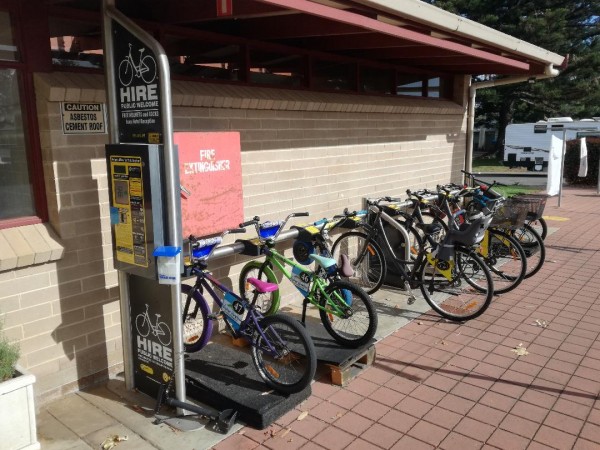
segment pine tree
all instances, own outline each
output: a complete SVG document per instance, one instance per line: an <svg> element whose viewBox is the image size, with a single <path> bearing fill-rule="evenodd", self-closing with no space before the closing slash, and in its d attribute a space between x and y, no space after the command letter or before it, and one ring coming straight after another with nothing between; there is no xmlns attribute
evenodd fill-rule
<svg viewBox="0 0 600 450"><path fill-rule="evenodd" d="M550 117L561 117L586 118L600 116L600 0L566 2L561 0L428 0L431 4L561 55L569 55L569 63L557 78L541 81L534 84L523 83L479 90L477 94L476 117L476 126L497 127L499 132L496 151L501 153L506 125L513 122L518 123L532 122Z"/></svg>

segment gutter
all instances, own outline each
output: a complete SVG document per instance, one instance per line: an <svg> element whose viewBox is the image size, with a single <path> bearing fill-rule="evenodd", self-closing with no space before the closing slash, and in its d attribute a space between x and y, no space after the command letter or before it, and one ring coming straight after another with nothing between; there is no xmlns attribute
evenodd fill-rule
<svg viewBox="0 0 600 450"><path fill-rule="evenodd" d="M538 75L516 76L487 81L471 83L469 89L469 95L467 121L467 140L465 156L465 171L472 172L473 146L473 138L475 111L475 103L476 93L478 89L482 89L499 86L541 80L549 78L553 78L559 75L560 71L554 68L553 64L549 64L545 66L544 73Z"/></svg>
<svg viewBox="0 0 600 450"><path fill-rule="evenodd" d="M532 44L466 18L461 17L419 0L371 0L353 0L357 3L371 7L400 19L404 18L419 23L465 37L492 47L502 49L542 63L558 65L564 64L564 57Z"/></svg>

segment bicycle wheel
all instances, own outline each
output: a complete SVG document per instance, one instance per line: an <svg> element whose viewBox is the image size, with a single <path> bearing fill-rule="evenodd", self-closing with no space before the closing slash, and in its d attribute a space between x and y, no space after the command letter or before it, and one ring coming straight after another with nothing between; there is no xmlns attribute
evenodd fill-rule
<svg viewBox="0 0 600 450"><path fill-rule="evenodd" d="M525 224L520 228L509 233L517 240L523 249L527 259L527 270L524 278L528 278L534 275L540 270L544 263L545 259L545 245L540 235L529 225Z"/></svg>
<svg viewBox="0 0 600 450"><path fill-rule="evenodd" d="M361 232L353 231L342 234L335 242L332 247L333 258L339 260L340 254L346 254L349 258L351 264L354 271L354 275L348 279L353 284L362 288L368 294L372 294L381 288L383 283L387 269L386 262L380 246L374 241L370 240L366 234Z"/></svg>
<svg viewBox="0 0 600 450"><path fill-rule="evenodd" d="M541 216L539 219L526 222L529 226L530 226L539 234L541 238L545 241L546 238L548 233L548 229L547 222Z"/></svg>
<svg viewBox="0 0 600 450"><path fill-rule="evenodd" d="M140 65L141 76L143 80L146 84L153 82L156 77L157 71L157 67L156 62L152 56L147 55L142 58Z"/></svg>
<svg viewBox="0 0 600 450"><path fill-rule="evenodd" d="M167 324L164 322L161 322L157 323L157 331L156 335L159 341L163 346L167 346L170 345L171 341L171 331Z"/></svg>
<svg viewBox="0 0 600 450"><path fill-rule="evenodd" d="M255 331L252 343L252 358L260 376L268 386L284 394L290 394L302 391L309 385L315 374L317 362L315 349L312 340L302 325L292 318L279 314L261 318L259 325L262 333Z"/></svg>
<svg viewBox="0 0 600 450"><path fill-rule="evenodd" d="M320 309L321 320L326 330L337 342L346 347L355 348L365 345L372 339L376 331L378 319L370 297L360 287L345 281L335 281L326 287L319 304L324 309ZM336 308L343 310L345 315L341 317L330 312Z"/></svg>
<svg viewBox="0 0 600 450"><path fill-rule="evenodd" d="M246 281L249 278L254 278L271 283L278 284L278 281L272 269L259 261L251 261L242 268L239 277L239 291L242 298L249 302L253 300L255 287ZM280 290L259 294L254 307L264 315L270 315L274 314L278 311L280 303Z"/></svg>
<svg viewBox="0 0 600 450"><path fill-rule="evenodd" d="M455 250L455 257L454 262L448 261L437 261L435 267L426 261L419 267L420 288L423 295L428 304L437 312L445 318L455 321L462 321L472 319L482 314L488 307L492 299L494 291L492 278L488 269L479 257L474 252L457 246Z"/></svg>
<svg viewBox="0 0 600 450"><path fill-rule="evenodd" d="M193 287L182 283L181 288L181 305L183 322L182 323L182 330L184 350L189 353L198 351L204 347L211 338L213 326L212 321L208 318L209 310L208 304L198 291L192 292ZM191 291L192 293L188 303L188 295Z"/></svg>
<svg viewBox="0 0 600 450"><path fill-rule="evenodd" d="M525 276L527 267L527 259L523 249L517 240L501 230L491 228L488 229L489 239L486 251L482 253L483 248L479 247L479 255L487 266L490 271L494 285L494 293L499 294L508 292L514 289L521 283Z"/></svg>
<svg viewBox="0 0 600 450"><path fill-rule="evenodd" d="M142 337L146 337L149 335L150 331L150 325L144 314L138 314L136 317L136 327L138 334Z"/></svg>
<svg viewBox="0 0 600 450"><path fill-rule="evenodd" d="M133 67L129 59L124 59L119 65L118 72L118 76L120 81L122 85L126 87L130 85L132 81L134 73Z"/></svg>

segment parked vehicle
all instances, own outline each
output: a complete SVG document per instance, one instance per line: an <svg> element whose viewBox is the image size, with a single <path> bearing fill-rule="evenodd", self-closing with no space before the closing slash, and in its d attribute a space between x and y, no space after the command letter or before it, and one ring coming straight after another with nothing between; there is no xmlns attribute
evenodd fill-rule
<svg viewBox="0 0 600 450"><path fill-rule="evenodd" d="M577 139L577 132L585 130L600 130L600 117L595 117L591 119L574 120L569 117L559 117L533 123L517 124L511 124L506 127L503 159L504 165L511 167L525 167L529 170L540 171L547 167L552 135L562 138L566 128L566 140Z"/></svg>

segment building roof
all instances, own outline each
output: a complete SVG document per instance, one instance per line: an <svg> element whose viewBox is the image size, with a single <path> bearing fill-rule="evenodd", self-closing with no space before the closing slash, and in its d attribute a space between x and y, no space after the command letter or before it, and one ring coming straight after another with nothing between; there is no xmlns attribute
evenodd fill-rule
<svg viewBox="0 0 600 450"><path fill-rule="evenodd" d="M206 46L206 58L218 61L217 54L229 51L226 47L244 42L274 53L289 54L299 50L320 57L350 58L355 61L394 67L407 73L423 73L481 75L488 74L532 76L542 74L549 65L565 66L565 57L438 8L418 0L143 0L117 1L117 7L131 18L161 24L164 34L175 28L178 32L193 29L196 37L205 36L212 44ZM101 0L46 0L53 8L65 6L85 10L101 10ZM220 50L214 47L215 41L223 44ZM196 46L192 49L197 54L204 51Z"/></svg>
<svg viewBox="0 0 600 450"><path fill-rule="evenodd" d="M146 19L168 25L192 28L210 34L217 34L223 37L246 39L276 48L280 46L392 65L409 72L429 72L478 75L485 74L538 75L549 65L561 66L565 61L564 57L417 0L291 0L180 0L176 2L164 0L130 0L117 6L132 18Z"/></svg>

